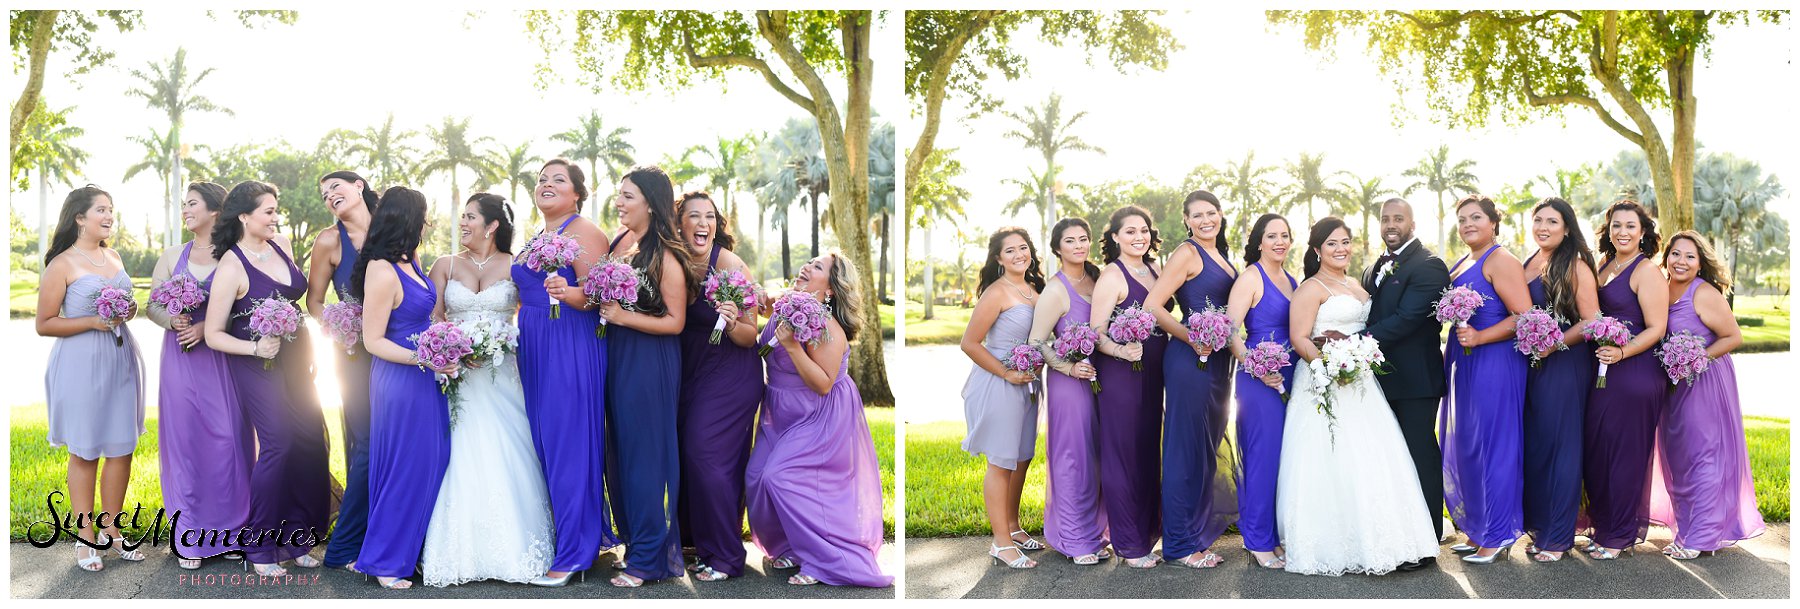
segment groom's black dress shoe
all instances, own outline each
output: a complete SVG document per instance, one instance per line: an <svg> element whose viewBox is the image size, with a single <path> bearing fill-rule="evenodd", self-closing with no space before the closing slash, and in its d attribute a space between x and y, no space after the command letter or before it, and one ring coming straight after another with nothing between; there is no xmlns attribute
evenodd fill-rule
<svg viewBox="0 0 1800 609"><path fill-rule="evenodd" d="M1436 557L1426 557L1416 561L1411 561L1400 564L1397 568L1398 571L1407 572L1422 569L1428 566L1435 566Z"/></svg>

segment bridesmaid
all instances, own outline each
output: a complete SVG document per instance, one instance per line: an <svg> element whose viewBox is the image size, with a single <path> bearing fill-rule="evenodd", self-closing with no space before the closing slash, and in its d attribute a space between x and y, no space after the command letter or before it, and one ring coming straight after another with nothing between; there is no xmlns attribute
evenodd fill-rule
<svg viewBox="0 0 1800 609"><path fill-rule="evenodd" d="M1072 325L1089 323L1093 285L1101 270L1089 261L1091 228L1083 218L1065 218L1052 227L1050 247L1060 266L1055 282L1049 282L1038 298L1031 330L1031 341L1041 345L1049 368L1056 374L1045 374L1047 429L1047 476L1043 534L1048 545L1072 559L1076 565L1094 565L1111 557L1107 536L1107 517L1099 496L1099 464L1095 433L1097 400L1088 383L1096 377L1092 363L1086 360L1071 363L1059 360L1050 345L1054 336Z"/></svg>
<svg viewBox="0 0 1800 609"><path fill-rule="evenodd" d="M544 164L532 197L548 226L577 240L582 251L575 263L550 275L527 268L516 256L511 276L520 293L518 362L532 436L547 482L557 543L550 570L531 584L550 587L565 586L571 574L588 570L601 547L615 547L619 541L613 537L602 481L604 469L606 340L595 341L593 334L599 318L575 282L608 253L606 233L578 212L589 194L580 167L560 157ZM561 303L559 319L549 318L551 300Z"/></svg>
<svg viewBox="0 0 1800 609"><path fill-rule="evenodd" d="M1199 368L1199 358L1213 355L1213 348L1189 342L1185 319L1209 307L1225 307L1238 273L1228 260L1229 248L1225 240L1226 221L1218 198L1208 191L1198 190L1188 194L1183 206L1183 220L1190 235L1170 258L1148 295L1145 308L1156 316L1160 328L1169 334L1163 362L1165 402L1162 447L1162 491L1163 556L1189 568L1214 568L1224 559L1208 549L1237 518L1235 451L1226 439L1235 360L1226 357L1210 358L1206 369ZM1183 310L1179 320L1164 305L1173 295Z"/></svg>
<svg viewBox="0 0 1800 609"><path fill-rule="evenodd" d="M207 347L225 354L239 404L256 433L258 456L250 476L250 513L246 526L253 531L275 531L243 547L259 576L282 576L288 572L278 564L289 559L302 568L318 568L322 562L307 553L321 541L329 523L330 477L328 466L328 437L313 385L312 346L304 324L290 342L274 336L255 338L249 327L248 313L257 301L274 296L301 303L306 290L305 277L288 255L289 241L278 233L277 190L267 183L248 181L237 184L227 196L212 234L213 256L219 260L209 292L204 328ZM264 360L273 360L274 369L264 370Z"/></svg>
<svg viewBox="0 0 1800 609"><path fill-rule="evenodd" d="M1102 337L1094 360L1102 390L1097 401L1112 411L1098 419L1102 495L1115 549L1131 568L1150 568L1162 561L1152 553L1160 530L1159 454L1163 375L1162 359L1168 338L1157 329L1149 339L1139 344L1115 344L1106 335L1114 311L1145 303L1149 292L1145 282L1158 279L1159 267L1152 254L1162 244L1148 212L1135 204L1113 212L1102 240L1103 256L1107 264L1096 282L1089 321ZM1131 362L1141 362L1143 371L1133 371Z"/></svg>
<svg viewBox="0 0 1800 609"><path fill-rule="evenodd" d="M66 446L70 456L66 481L72 510L92 518L96 480L100 483L101 510L118 514L123 508L137 438L144 433L143 366L135 340L125 325L137 312L135 305L118 320L99 317L95 301L101 289L109 286L131 291L132 285L118 254L104 244L114 233L114 204L109 194L92 185L76 189L65 198L43 267L35 323L38 336L57 337L47 362L46 387L50 446ZM78 567L89 572L103 569L100 549L109 547L126 561L144 561L144 552L127 545L115 523L103 532L97 527L82 531L76 554Z"/></svg>
<svg viewBox="0 0 1800 609"><path fill-rule="evenodd" d="M147 310L150 319L167 330L162 350L158 421L162 496L169 514L181 513L180 522L171 524L172 546L177 552L179 568L199 569L203 558L239 549L225 538L211 539L205 531L241 529L248 519L250 504L249 476L254 459L253 436L233 393L226 357L203 344L204 308L176 315L152 303ZM194 239L164 251L152 275L152 290L174 276L186 274L196 279L204 291L209 285L217 265L212 255L212 232L227 193L222 186L209 182L190 183L182 205L182 220Z"/></svg>
<svg viewBox="0 0 1800 609"><path fill-rule="evenodd" d="M1537 562L1559 561L1572 546L1581 500L1581 424L1588 390L1594 383L1593 347L1581 336L1587 320L1595 319L1599 311L1593 256L1578 226L1574 209L1563 199L1552 197L1542 200L1533 210L1533 233L1538 249L1523 265L1532 304L1563 318L1564 343L1541 354L1538 366L1528 368L1522 426L1523 478L1523 528L1534 540L1525 550Z"/></svg>
<svg viewBox="0 0 1800 609"><path fill-rule="evenodd" d="M351 281L351 296L364 304L364 346L375 359L370 370L369 533L354 563L361 572L376 576L382 588L409 589L441 482L448 464L450 449L448 403L432 371L422 369L415 337L430 327L439 295L419 265L417 249L425 229L426 199L419 191L393 186L383 194ZM459 371L456 362L434 369L438 375L453 376Z"/></svg>
<svg viewBox="0 0 1800 609"><path fill-rule="evenodd" d="M1292 388L1294 365L1262 378L1253 377L1241 366L1236 377L1238 400L1236 430L1242 465L1237 522L1245 547L1261 567L1272 569L1285 568L1285 554L1280 547L1275 503L1286 402L1280 397ZM1241 273L1233 284L1228 301L1228 316L1244 333L1234 333L1231 345L1232 355L1241 362L1254 342L1272 341L1290 349L1288 309L1298 282L1283 268L1293 241L1288 221L1276 214L1264 214L1254 222L1246 242L1245 263L1256 268L1257 274ZM1283 280L1270 279L1271 267Z"/></svg>
<svg viewBox="0 0 1800 609"><path fill-rule="evenodd" d="M634 303L604 302L597 309L607 325L606 403L617 406L607 411L609 463L608 490L621 536L627 546L624 572L609 582L616 587L639 587L646 581L680 577L683 573L679 528L675 513L680 494L680 453L677 443L677 403L681 388L681 348L679 336L684 326L688 296L698 292L698 282L688 265L689 252L676 235L673 186L667 175L656 166L637 166L622 178L614 205L622 230L607 248L646 278Z"/></svg>
<svg viewBox="0 0 1800 609"><path fill-rule="evenodd" d="M1445 372L1450 387L1440 406L1438 435L1443 449L1446 499L1453 521L1467 536L1468 542L1451 546L1455 552L1473 552L1462 560L1479 564L1491 563L1523 534L1521 430L1526 378L1527 360L1513 346L1517 315L1529 309L1531 304L1520 261L1497 243L1500 217L1492 201L1483 195L1468 195L1455 207L1460 236L1471 251L1451 267L1452 287L1468 287L1486 298L1468 323L1455 325L1446 351Z"/></svg>
<svg viewBox="0 0 1800 609"><path fill-rule="evenodd" d="M1721 265L1711 245L1695 231L1685 230L1672 236L1662 261L1670 276L1668 329L1672 333L1688 332L1708 341L1709 369L1692 381L1676 384L1662 418L1657 456L1661 477L1653 482L1659 491L1652 504L1652 520L1673 529L1675 539L1662 552L1677 560L1689 560L1762 534L1766 528L1758 509L1743 429L1734 368L1729 353L1743 343L1741 334L1725 295L1731 284L1728 268Z"/></svg>
<svg viewBox="0 0 1800 609"><path fill-rule="evenodd" d="M986 454L983 497L992 537L989 555L1013 568L1032 568L1037 564L1022 552L1045 547L1025 531L1019 519L1019 504L1037 437L1038 405L1031 387L1037 380L1037 370L1011 370L1004 361L1015 347L1028 342L1034 304L1045 283L1038 263L1035 247L1022 227L1003 227L989 237L987 258L979 273L978 300L961 341L961 350L974 362L962 392L968 429L961 449L977 455ZM1002 283L1009 289L988 290Z"/></svg>
<svg viewBox="0 0 1800 609"><path fill-rule="evenodd" d="M739 311L729 303L716 308L697 291L686 308L687 319L680 338L682 371L677 412L678 444L681 448L679 521L685 544L696 548L699 560L691 569L700 581L717 581L743 575L746 553L741 535L744 518L744 474L749 458L756 411L762 399L764 387L762 363L755 353L757 330L756 310ZM694 262L707 261L702 275L734 269L753 281L749 267L732 250L737 242L709 194L698 191L682 195L680 233ZM709 341L715 322L722 317L727 320L725 338L715 345Z"/></svg>
<svg viewBox="0 0 1800 609"><path fill-rule="evenodd" d="M1583 423L1583 482L1587 500L1586 512L1592 524L1591 543L1586 549L1594 560L1614 560L1624 550L1644 540L1648 529L1651 464L1656 428L1668 399L1668 380L1652 352L1664 335L1669 311L1667 280L1655 266L1640 263L1657 252L1660 242L1648 210L1634 200L1622 200L1609 207L1597 235L1598 249L1604 256L1600 269L1598 296L1600 312L1626 323L1633 335L1625 347L1597 346L1595 359L1608 366L1608 388L1590 388Z"/></svg>
<svg viewBox="0 0 1800 609"><path fill-rule="evenodd" d="M882 486L875 449L867 426L858 387L848 374L849 343L859 335L863 295L859 292L857 271L843 255L833 252L812 259L799 271L794 287L823 300L827 308L826 336L815 344L800 345L786 325L773 323L764 328L759 342L774 337L779 343L768 356L768 384L758 434L746 474L748 516L754 542L769 557L773 569L800 569L787 582L793 585L828 584L886 588L894 579L881 571L876 559L883 541Z"/></svg>
<svg viewBox="0 0 1800 609"><path fill-rule="evenodd" d="M349 347L355 353L347 353L345 349L333 349L342 405L341 417L347 479L324 559L324 566L358 571L353 561L360 552L367 526L369 495L368 480L370 429L370 374L372 359L360 343ZM338 171L325 175L319 182L321 200L336 220L334 224L315 235L308 273L307 311L322 325L328 283L340 302L348 299L351 292L351 277L370 230L372 215L378 204L378 195L360 175L349 171Z"/></svg>

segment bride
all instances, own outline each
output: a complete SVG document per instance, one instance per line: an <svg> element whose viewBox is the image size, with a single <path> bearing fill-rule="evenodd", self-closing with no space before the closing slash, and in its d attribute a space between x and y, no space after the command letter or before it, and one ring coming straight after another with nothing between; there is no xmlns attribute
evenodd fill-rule
<svg viewBox="0 0 1800 609"><path fill-rule="evenodd" d="M502 363L466 370L451 407L457 411L451 432L451 458L429 522L422 558L423 583L438 587L485 579L527 583L547 570L555 549L546 484L531 439L516 360L504 357ZM513 231L511 208L501 196L479 192L466 204L459 223L463 252L436 260L429 275L441 294L434 317L456 323L489 316L510 323L519 305L518 291L510 279L510 247Z"/></svg>
<svg viewBox="0 0 1800 609"><path fill-rule="evenodd" d="M1347 385L1332 388L1333 421L1318 410L1324 390L1304 363L1320 356L1311 339L1331 329L1349 336L1363 330L1369 310L1369 294L1346 274L1354 241L1341 219L1327 216L1312 228L1305 260L1306 278L1292 298L1290 330L1295 351L1300 356L1285 422L1277 487L1277 519L1279 532L1286 549L1286 571L1337 576L1346 573L1384 574L1402 564L1438 554L1438 546L1412 461L1398 425L1372 372Z"/></svg>

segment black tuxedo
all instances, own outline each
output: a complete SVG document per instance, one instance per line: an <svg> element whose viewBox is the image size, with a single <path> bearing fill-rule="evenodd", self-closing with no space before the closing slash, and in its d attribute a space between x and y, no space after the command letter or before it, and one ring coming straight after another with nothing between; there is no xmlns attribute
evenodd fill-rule
<svg viewBox="0 0 1800 609"><path fill-rule="evenodd" d="M1439 336L1441 325L1433 316L1434 305L1450 281L1448 269L1443 260L1426 249L1423 243L1412 242L1397 258L1379 286L1374 282L1382 264L1370 265L1362 284L1371 295L1371 308L1365 333L1376 339L1393 371L1377 378L1394 412L1414 462L1435 532L1442 538L1443 487L1442 458L1435 433L1437 409L1445 390L1443 354Z"/></svg>

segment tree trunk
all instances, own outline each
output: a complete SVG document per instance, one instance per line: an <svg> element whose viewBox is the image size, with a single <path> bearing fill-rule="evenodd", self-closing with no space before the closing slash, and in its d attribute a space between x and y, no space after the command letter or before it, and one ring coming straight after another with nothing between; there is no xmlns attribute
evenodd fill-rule
<svg viewBox="0 0 1800 609"><path fill-rule="evenodd" d="M45 68L54 32L54 26L61 12L54 10L34 11L33 34L28 46L29 64L28 75L24 89L14 104L10 121L10 150L16 156L23 127L31 114L36 110L42 90Z"/></svg>
<svg viewBox="0 0 1800 609"><path fill-rule="evenodd" d="M810 238L810 248L809 256L816 257L820 255L819 242L819 227L818 194L816 191L809 194L809 204L811 217Z"/></svg>
<svg viewBox="0 0 1800 609"><path fill-rule="evenodd" d="M1440 244L1440 254L1446 256L1448 255L1453 233L1452 224L1445 208L1444 191L1436 191L1439 221L1445 238Z"/></svg>
<svg viewBox="0 0 1800 609"><path fill-rule="evenodd" d="M925 121L915 145L908 151L905 173L905 185L909 187L918 183L924 164L934 149L935 138L941 125L941 109L946 94L949 77L956 62L967 43L984 30L1004 11L978 11L973 14L945 43L932 65L932 78L925 86Z"/></svg>
<svg viewBox="0 0 1800 609"><path fill-rule="evenodd" d="M180 242L179 238L182 230L176 218L181 194L178 190L181 186L180 126L178 122L171 124L170 141L170 163L166 193L169 197L165 202L165 216L166 226L164 247L171 247Z"/></svg>
<svg viewBox="0 0 1800 609"><path fill-rule="evenodd" d="M889 249L891 241L888 234L889 214L884 213L879 221L881 237L881 251L879 263L878 294L878 301L884 303L888 300L889 254Z"/></svg>
<svg viewBox="0 0 1800 609"><path fill-rule="evenodd" d="M781 226L782 275L783 279L790 279L794 276L791 267L791 254L788 223L783 222Z"/></svg>
<svg viewBox="0 0 1800 609"><path fill-rule="evenodd" d="M931 259L931 222L927 222L923 227L923 254L924 268L923 272L924 294L923 320L929 320L934 319L935 286L934 265Z"/></svg>
<svg viewBox="0 0 1800 609"><path fill-rule="evenodd" d="M1665 200L1659 191L1659 201L1667 200L1670 204L1659 209L1660 220L1668 227L1663 234L1670 234L1695 227L1694 201L1694 173L1697 147L1695 133L1697 104L1693 91L1694 66L1693 47L1688 46L1672 56L1666 67L1673 119L1673 148L1670 160L1669 174L1672 182L1672 196Z"/></svg>

